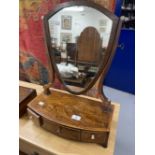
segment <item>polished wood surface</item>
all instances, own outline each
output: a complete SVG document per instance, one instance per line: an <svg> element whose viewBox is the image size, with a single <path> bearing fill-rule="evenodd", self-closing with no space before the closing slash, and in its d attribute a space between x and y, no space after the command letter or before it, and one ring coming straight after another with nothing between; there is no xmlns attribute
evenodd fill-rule
<svg viewBox="0 0 155 155"><path fill-rule="evenodd" d="M115 106L114 113L111 124L111 131L109 137L108 148L104 148L99 145L95 144L78 142L70 140L64 139L48 132L42 128L38 127L26 116L22 117L19 121L19 128L20 146L21 150L27 153L31 154L35 152L37 152L41 155L78 155L97 155L113 155L115 146L116 130L117 126L120 107L120 105L116 103L111 103ZM26 82L20 81L20 85L31 88L35 88L37 92L37 94L41 94L42 90L43 92L43 87L39 85L33 84ZM94 98L81 95L83 97L94 100L95 101L99 101L101 100ZM59 92L63 92L67 94L69 94L66 92L61 90L57 90L52 88L52 90L58 91Z"/></svg>
<svg viewBox="0 0 155 155"><path fill-rule="evenodd" d="M107 147L110 129L111 122L113 113L113 110L108 112L109 111L104 111L104 109L101 103L101 102L96 101L89 99L84 98L71 94L67 94L62 92L52 91L51 92L50 96L43 93L39 95L32 101L28 104L28 111L29 115L33 121L37 126L40 126L57 135L65 138L74 140L79 141L95 143L99 143L105 147ZM114 110L114 106L112 106L113 108Z"/></svg>
<svg viewBox="0 0 155 155"><path fill-rule="evenodd" d="M70 94L65 94L61 92L53 91L51 91L51 95L47 96L43 94L43 93L38 96L33 101L28 104L28 107L38 114L44 117L49 120L54 121L63 125L76 128L89 130L98 131L109 131L109 125L112 115L112 113L108 113L103 110L102 107L101 102L99 102L84 98ZM72 118L73 114L81 117L81 121L77 121L73 119ZM40 100L46 104L44 106L40 106L39 104Z"/></svg>
<svg viewBox="0 0 155 155"><path fill-rule="evenodd" d="M34 89L27 88L19 86L19 117L20 117L25 113L27 108L27 104L32 100L33 100L34 97L36 97L36 90Z"/></svg>

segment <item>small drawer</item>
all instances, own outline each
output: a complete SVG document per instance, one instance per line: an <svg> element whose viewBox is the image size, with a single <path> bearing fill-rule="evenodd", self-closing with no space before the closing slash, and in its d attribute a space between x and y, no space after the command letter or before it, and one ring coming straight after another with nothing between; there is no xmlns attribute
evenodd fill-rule
<svg viewBox="0 0 155 155"><path fill-rule="evenodd" d="M80 130L69 128L62 126L64 127L60 127L60 136L65 137L63 138L67 138L73 140L80 140Z"/></svg>
<svg viewBox="0 0 155 155"><path fill-rule="evenodd" d="M43 119L42 127L47 130L55 134L59 135L60 131L60 126L59 125L44 118Z"/></svg>
<svg viewBox="0 0 155 155"><path fill-rule="evenodd" d="M104 132L96 132L82 131L81 136L81 141L88 142L103 143L107 140L108 133Z"/></svg>
<svg viewBox="0 0 155 155"><path fill-rule="evenodd" d="M41 120L39 115L38 115L34 112L28 108L27 109L27 110L29 118L30 119L38 126L41 126Z"/></svg>
<svg viewBox="0 0 155 155"><path fill-rule="evenodd" d="M61 137L74 140L80 140L80 130L69 128L58 124L50 121L44 118L43 119L42 127L47 130Z"/></svg>

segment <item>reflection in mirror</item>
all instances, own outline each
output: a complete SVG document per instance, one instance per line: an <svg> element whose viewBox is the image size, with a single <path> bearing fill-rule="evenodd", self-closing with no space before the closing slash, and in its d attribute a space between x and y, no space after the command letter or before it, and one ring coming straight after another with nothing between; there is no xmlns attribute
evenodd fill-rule
<svg viewBox="0 0 155 155"><path fill-rule="evenodd" d="M63 82L66 86L72 90L81 91L89 85L91 81L95 78L100 68L100 66L103 62L105 53L108 46L109 41L112 27L112 20L99 11L93 8L84 6L75 6L73 7L68 7L61 10L51 17L48 22L50 31L51 41L52 50L54 57L55 62L61 78Z"/></svg>

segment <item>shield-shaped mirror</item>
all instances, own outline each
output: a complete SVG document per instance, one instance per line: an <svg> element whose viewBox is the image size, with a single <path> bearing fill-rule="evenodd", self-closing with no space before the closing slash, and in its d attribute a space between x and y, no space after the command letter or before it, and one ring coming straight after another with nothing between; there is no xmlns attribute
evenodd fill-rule
<svg viewBox="0 0 155 155"><path fill-rule="evenodd" d="M115 42L118 23L118 18L107 10L94 3L87 3L84 1L72 1L60 6L53 11L46 15L44 18L45 36L48 49L48 54L50 62L59 79L63 84L66 89L70 92L76 94L80 94L85 92L93 86L101 74L106 68L109 61L112 56L113 47Z"/></svg>

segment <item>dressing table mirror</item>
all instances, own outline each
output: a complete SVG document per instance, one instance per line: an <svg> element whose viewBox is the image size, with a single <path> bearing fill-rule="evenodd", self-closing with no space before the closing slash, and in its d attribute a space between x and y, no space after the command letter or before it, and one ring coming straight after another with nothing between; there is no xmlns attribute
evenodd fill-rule
<svg viewBox="0 0 155 155"><path fill-rule="evenodd" d="M47 53L50 67L51 77L51 82L44 86L44 92L28 104L28 112L30 117L36 125L40 126L49 131L61 137L73 140L100 144L105 147L107 147L111 121L113 115L114 107L104 94L102 83L113 57L116 48L121 26L121 20L109 11L101 6L89 1L78 0L76 1L71 1L58 5L55 9L44 16L44 26L45 38L47 46ZM97 82L98 86L98 93L100 97L100 100L93 100L80 96L90 90ZM63 85L64 89L68 91L69 93L58 92L50 89L55 80L54 73Z"/></svg>

